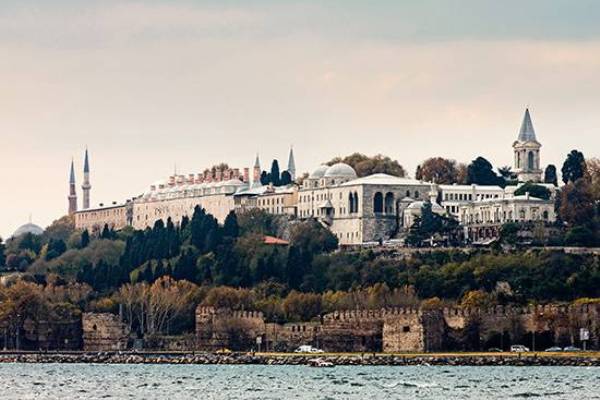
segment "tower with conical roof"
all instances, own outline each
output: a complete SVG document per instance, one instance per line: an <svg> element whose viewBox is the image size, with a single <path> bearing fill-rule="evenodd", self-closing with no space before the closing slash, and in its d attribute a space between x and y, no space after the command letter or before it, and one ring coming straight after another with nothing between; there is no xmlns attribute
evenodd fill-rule
<svg viewBox="0 0 600 400"><path fill-rule="evenodd" d="M259 157L258 153L257 153L253 169L253 176L252 187L256 187L261 186L260 178L261 174L261 170Z"/></svg>
<svg viewBox="0 0 600 400"><path fill-rule="evenodd" d="M90 171L89 164L88 151L86 147L85 154L84 166L83 175L84 175L82 188L83 194L83 209L89 209L90 205L90 194L91 186L89 176Z"/></svg>
<svg viewBox="0 0 600 400"><path fill-rule="evenodd" d="M77 199L76 188L75 177L74 166L74 162L72 159L70 170L69 186L68 205L68 214L70 215L74 214L77 210Z"/></svg>
<svg viewBox="0 0 600 400"><path fill-rule="evenodd" d="M294 181L295 180L296 172L295 160L294 158L293 147L290 147L287 170L291 176L291 180Z"/></svg>
<svg viewBox="0 0 600 400"><path fill-rule="evenodd" d="M514 170L517 175L518 181L523 182L541 182L543 172L540 167L540 151L541 145L537 140L530 114L529 109L527 108L520 128L517 140L513 143L514 159Z"/></svg>

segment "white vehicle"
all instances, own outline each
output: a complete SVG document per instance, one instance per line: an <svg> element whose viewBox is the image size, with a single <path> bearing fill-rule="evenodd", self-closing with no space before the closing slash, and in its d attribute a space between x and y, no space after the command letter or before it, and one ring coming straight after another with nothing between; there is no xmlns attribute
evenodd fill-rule
<svg viewBox="0 0 600 400"><path fill-rule="evenodd" d="M311 354L318 353L324 353L324 351L322 350L309 345L303 345L299 347L293 352L298 353L313 353Z"/></svg>
<svg viewBox="0 0 600 400"><path fill-rule="evenodd" d="M512 345L510 349L511 352L518 352L516 353L525 352L529 352L530 350L529 348L523 345Z"/></svg>

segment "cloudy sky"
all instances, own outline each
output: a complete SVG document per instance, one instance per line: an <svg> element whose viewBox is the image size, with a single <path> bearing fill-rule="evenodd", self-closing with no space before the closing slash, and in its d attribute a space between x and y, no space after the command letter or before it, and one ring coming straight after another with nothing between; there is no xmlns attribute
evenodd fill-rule
<svg viewBox="0 0 600 400"><path fill-rule="evenodd" d="M525 106L529 105L542 150L543 163L561 164L569 149L579 148L588 156L600 156L600 2L593 0L541 0L299 1L54 1L2 0L0 7L0 236L7 237L32 214L34 222L44 226L65 213L69 162L74 157L80 186L83 150L87 145L91 151L92 204L124 199L140 193L153 181L171 174L176 163L180 172L197 172L221 160L238 167L250 166L257 151L265 162L275 157L283 161L293 143L299 171L308 171L330 158L358 151L370 154L383 153L399 160L412 174L419 161L439 155L466 162L481 154L498 166L512 162L511 142L515 140Z"/></svg>

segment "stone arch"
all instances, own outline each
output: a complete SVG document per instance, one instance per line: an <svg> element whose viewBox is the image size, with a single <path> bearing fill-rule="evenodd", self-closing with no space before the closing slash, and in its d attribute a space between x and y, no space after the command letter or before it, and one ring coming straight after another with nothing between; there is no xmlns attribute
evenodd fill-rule
<svg viewBox="0 0 600 400"><path fill-rule="evenodd" d="M388 192L385 196L384 201L384 210L386 214L390 214L394 213L394 195L392 192Z"/></svg>
<svg viewBox="0 0 600 400"><path fill-rule="evenodd" d="M383 211L384 206L383 201L383 194L380 192L376 192L373 199L373 209L374 213L382 213Z"/></svg>

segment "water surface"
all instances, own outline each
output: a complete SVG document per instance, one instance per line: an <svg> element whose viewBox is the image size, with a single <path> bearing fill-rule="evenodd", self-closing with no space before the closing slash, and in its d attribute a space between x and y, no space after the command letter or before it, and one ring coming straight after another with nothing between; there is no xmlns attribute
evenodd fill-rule
<svg viewBox="0 0 600 400"><path fill-rule="evenodd" d="M266 366L252 365L238 366L216 365L115 365L84 364L0 364L0 399L141 399L145 400L160 399L358 399L431 399L516 399L529 398L552 399L600 399L600 367L445 367L441 366L375 367L342 366L329 369L312 368L304 366Z"/></svg>

